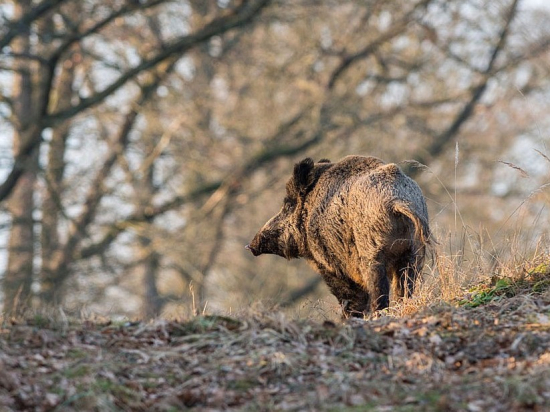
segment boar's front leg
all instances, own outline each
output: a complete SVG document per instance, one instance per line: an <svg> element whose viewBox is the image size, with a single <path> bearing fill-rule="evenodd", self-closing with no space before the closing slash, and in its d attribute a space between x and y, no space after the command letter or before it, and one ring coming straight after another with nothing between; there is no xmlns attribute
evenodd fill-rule
<svg viewBox="0 0 550 412"><path fill-rule="evenodd" d="M344 274L336 274L323 271L321 274L332 293L337 299L342 309L344 318L356 317L357 318L363 318L369 311L369 305L370 301L368 292L360 285Z"/></svg>

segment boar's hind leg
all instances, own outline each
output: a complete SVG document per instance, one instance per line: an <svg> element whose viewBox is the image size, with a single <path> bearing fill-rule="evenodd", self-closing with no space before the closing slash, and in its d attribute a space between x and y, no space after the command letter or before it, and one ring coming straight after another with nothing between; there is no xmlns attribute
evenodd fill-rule
<svg viewBox="0 0 550 412"><path fill-rule="evenodd" d="M361 258L361 262L360 269L362 278L367 291L370 296L370 307L371 311L381 310L387 308L389 305L389 283L385 265L385 260L383 254L380 252L374 260Z"/></svg>
<svg viewBox="0 0 550 412"><path fill-rule="evenodd" d="M393 275L391 277L391 287L392 299L396 301L400 298L407 297L411 297L413 293L417 276L420 269L423 265L423 255L419 255L411 252L409 252L396 261L392 268Z"/></svg>

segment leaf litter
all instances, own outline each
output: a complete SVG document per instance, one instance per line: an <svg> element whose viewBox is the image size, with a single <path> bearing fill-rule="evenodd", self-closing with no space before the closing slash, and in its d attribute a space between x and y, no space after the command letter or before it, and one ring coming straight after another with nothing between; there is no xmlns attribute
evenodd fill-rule
<svg viewBox="0 0 550 412"><path fill-rule="evenodd" d="M434 303L407 317L381 316L367 320L327 321L323 323L290 319L280 312L253 313L237 318L222 316L199 316L184 322L163 320L148 322L64 322L27 320L5 321L0 334L0 410L69 411L170 411L191 409L213 411L233 410L252 411L507 411L550 411L550 290L540 286L541 279L537 278L537 286L518 288L512 295L502 282L493 282L495 292L488 295L491 285L468 294L458 303ZM474 294L481 290L488 298L484 300ZM476 304L464 304L468 298Z"/></svg>

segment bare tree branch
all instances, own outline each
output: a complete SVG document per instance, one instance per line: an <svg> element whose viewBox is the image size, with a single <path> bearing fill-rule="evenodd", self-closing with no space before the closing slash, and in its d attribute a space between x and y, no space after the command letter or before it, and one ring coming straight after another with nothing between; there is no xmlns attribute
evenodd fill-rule
<svg viewBox="0 0 550 412"><path fill-rule="evenodd" d="M509 33L511 24L516 14L519 0L514 0L508 12L497 42L491 53L489 61L482 73L482 78L479 84L472 89L470 97L468 101L458 113L454 120L448 128L435 137L431 145L426 149L416 155L414 159L423 164L429 164L429 159L438 156L448 145L454 141L461 127L472 115L475 107L483 95L487 87L489 81L495 73L494 69L497 58L504 47ZM406 166L406 172L412 177L416 176L421 170L417 168Z"/></svg>
<svg viewBox="0 0 550 412"><path fill-rule="evenodd" d="M244 1L238 8L212 21L196 33L182 37L169 44L154 57L145 61L123 74L109 86L102 91L89 98L81 99L80 103L68 109L59 111L51 114L47 114L50 95L50 91L58 61L64 51L72 44L86 35L98 30L112 20L112 15L85 32L71 39L58 49L50 59L44 75L41 98L37 110L41 117L32 122L30 130L21 151L16 154L13 167L5 181L0 186L0 202L4 200L11 192L24 170L25 161L29 156L41 143L41 134L43 129L60 121L68 119L98 104L143 71L150 70L169 58L180 55L213 37L251 22L258 14L264 8L269 4L271 0L263 0L253 1ZM147 5L158 4L165 0L154 0ZM127 8L124 12L128 12L132 8Z"/></svg>
<svg viewBox="0 0 550 412"><path fill-rule="evenodd" d="M0 202L7 198L15 186L18 180L25 170L25 166L27 161L38 147L41 141L41 130L35 124L27 134L27 139L24 139L24 145L22 145L22 149L16 154L12 168L12 169L5 180L0 186Z"/></svg>
<svg viewBox="0 0 550 412"><path fill-rule="evenodd" d="M16 21L11 21L7 24L8 30L0 40L0 51L10 44L12 40L26 30L31 23L38 19L46 13L66 2L68 0L44 0L29 12Z"/></svg>
<svg viewBox="0 0 550 412"><path fill-rule="evenodd" d="M382 34L377 38L359 51L343 58L340 64L332 73L327 86L328 89L332 89L339 78L355 63L366 58L375 52L382 45L405 31L410 21L412 14L419 8L427 6L432 0L423 0L414 6L412 10L407 13L395 24L387 31Z"/></svg>
<svg viewBox="0 0 550 412"><path fill-rule="evenodd" d="M51 302L55 299L54 294L58 292L57 288L69 275L68 266L72 261L75 250L86 233L88 227L95 217L98 206L105 193L105 183L115 163L128 144L129 136L139 112L138 108L148 101L163 79L171 73L176 61L174 58L170 66L160 74L156 76L150 83L143 87L140 97L127 115L123 124L111 145L109 153L100 169L97 173L89 189L80 214L71 224L67 240L52 259L52 268L43 283L43 296L47 302Z"/></svg>
<svg viewBox="0 0 550 412"><path fill-rule="evenodd" d="M190 35L184 36L168 44L155 56L130 69L102 91L88 98L81 99L79 104L69 109L50 114L46 118L44 123L47 127L59 121L72 117L81 112L102 102L105 98L113 93L141 72L151 69L166 59L176 55L180 55L199 44L201 44L211 38L248 23L265 7L269 4L271 0L259 0L257 1L246 1L236 9L224 16L215 19L206 25L199 31Z"/></svg>
<svg viewBox="0 0 550 412"><path fill-rule="evenodd" d="M304 110L279 128L267 141L272 143L262 151L253 156L241 167L224 180L207 183L184 195L177 196L170 200L158 206L152 206L146 209L145 213L136 213L110 227L105 236L98 242L82 249L74 258L84 259L104 252L119 235L136 223L148 221L167 212L199 199L207 195L212 195L217 192L225 194L234 187L238 187L246 177L267 164L281 158L294 155L302 152L322 140L322 133L318 131L308 138L293 145L285 145L277 144L278 139L289 132L305 114Z"/></svg>

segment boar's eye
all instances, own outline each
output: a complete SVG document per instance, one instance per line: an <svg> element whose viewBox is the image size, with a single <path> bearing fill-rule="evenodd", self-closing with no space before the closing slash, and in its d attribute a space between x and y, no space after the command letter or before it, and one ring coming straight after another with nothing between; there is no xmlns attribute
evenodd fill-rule
<svg viewBox="0 0 550 412"><path fill-rule="evenodd" d="M285 197L283 204L283 210L289 212L291 211L295 208L296 204L296 200L289 197Z"/></svg>

